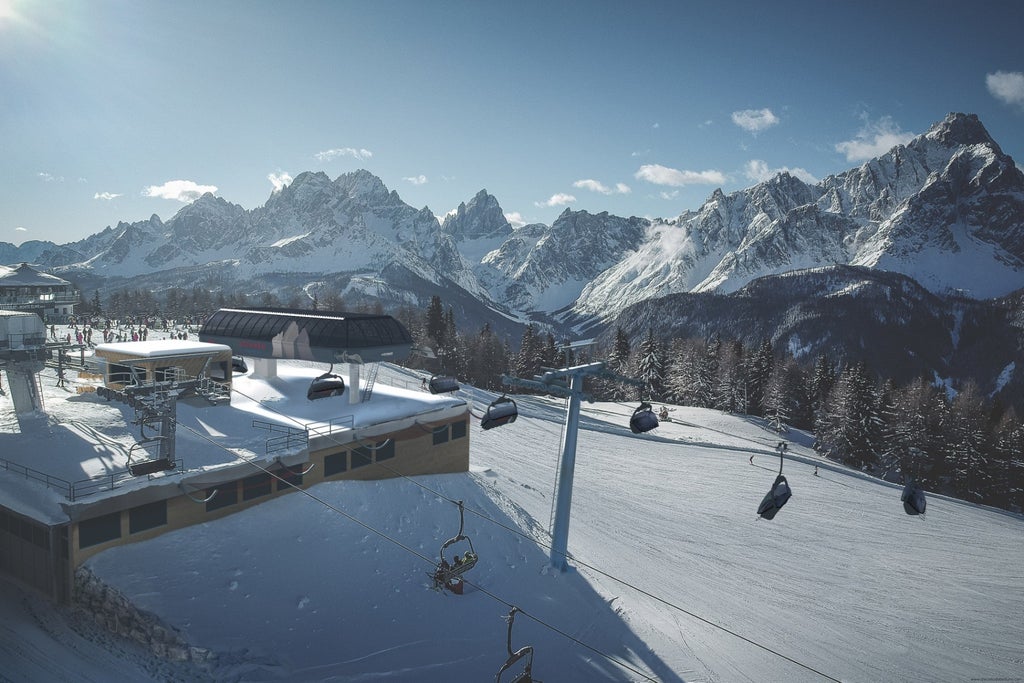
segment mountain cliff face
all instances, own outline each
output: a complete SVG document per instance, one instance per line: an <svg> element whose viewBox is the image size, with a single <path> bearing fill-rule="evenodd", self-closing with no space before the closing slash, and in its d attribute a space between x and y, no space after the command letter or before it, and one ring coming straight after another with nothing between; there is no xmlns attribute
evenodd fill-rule
<svg viewBox="0 0 1024 683"><path fill-rule="evenodd" d="M758 277L835 263L865 266L904 273L936 292L957 290L979 299L999 296L1024 286L1024 176L973 115L951 114L920 137L848 172L828 177L812 187L784 173L745 190L726 195L717 190L699 210L670 221L652 223L646 242L635 252L601 274L584 291L573 309L582 317L613 313L642 298L680 292L732 292Z"/></svg>
<svg viewBox="0 0 1024 683"><path fill-rule="evenodd" d="M324 282L344 283L343 298L380 297L387 303L420 303L433 294L470 300L509 319L536 317L566 323L608 321L637 301L679 293L734 293L758 278L839 263L903 273L933 292L955 292L974 298L999 297L1024 286L1024 176L973 115L951 114L918 138L862 165L810 185L784 173L749 188L728 194L716 190L700 208L664 221L567 210L550 225L534 224L512 229L495 197L483 190L439 223L429 208L413 209L369 171L355 171L331 180L325 173L303 172L259 207L250 211L207 193L165 222L158 217L110 228L70 245L0 245L6 261L31 260L71 278L113 286L164 286L186 271L189 282L262 291L275 287L293 290ZM402 273L401 283L388 281L388 273ZM430 292L409 290L411 281Z"/></svg>

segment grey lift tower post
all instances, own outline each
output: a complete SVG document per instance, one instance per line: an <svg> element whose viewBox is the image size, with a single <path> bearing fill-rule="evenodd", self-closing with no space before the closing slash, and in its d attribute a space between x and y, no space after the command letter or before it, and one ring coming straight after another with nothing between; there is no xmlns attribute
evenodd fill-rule
<svg viewBox="0 0 1024 683"><path fill-rule="evenodd" d="M567 545L580 408L580 403L583 396L583 378L589 375L607 376L604 362L596 362L588 364L547 371L535 381L503 376L503 384L529 388L556 395L568 397L569 401L560 460L556 508L552 534L551 559L552 566L561 571L567 570Z"/></svg>

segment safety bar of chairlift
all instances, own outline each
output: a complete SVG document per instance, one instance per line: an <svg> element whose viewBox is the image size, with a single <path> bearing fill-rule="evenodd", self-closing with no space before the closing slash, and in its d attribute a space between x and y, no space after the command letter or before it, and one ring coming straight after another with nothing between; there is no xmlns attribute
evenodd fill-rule
<svg viewBox="0 0 1024 683"><path fill-rule="evenodd" d="M521 648L513 652L511 639L514 620L516 612L521 611L518 607L513 606L505 619L508 625L507 634L507 647L508 657L506 661L498 671L495 679L496 683L500 683L502 674L505 672L521 659L528 657L523 673L530 677L525 680L532 680L532 663L533 647L528 645Z"/></svg>

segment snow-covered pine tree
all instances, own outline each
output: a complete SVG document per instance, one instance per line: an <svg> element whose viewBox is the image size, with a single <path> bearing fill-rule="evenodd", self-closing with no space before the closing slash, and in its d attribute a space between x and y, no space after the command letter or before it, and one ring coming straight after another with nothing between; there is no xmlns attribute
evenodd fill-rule
<svg viewBox="0 0 1024 683"><path fill-rule="evenodd" d="M663 388L665 377L665 355L660 341L654 336L653 329L649 328L646 335L638 347L636 363L636 377L645 382L648 389L641 398L661 400L663 393Z"/></svg>
<svg viewBox="0 0 1024 683"><path fill-rule="evenodd" d="M872 470L879 465L880 437L883 420L878 411L878 401L876 388L863 363L859 363L845 368L839 376L830 396L825 417L817 435L820 449L826 456L860 469Z"/></svg>

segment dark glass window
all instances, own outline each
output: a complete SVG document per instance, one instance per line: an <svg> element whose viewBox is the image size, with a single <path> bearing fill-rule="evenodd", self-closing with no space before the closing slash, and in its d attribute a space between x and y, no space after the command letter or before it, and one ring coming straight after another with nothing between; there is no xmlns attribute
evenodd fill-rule
<svg viewBox="0 0 1024 683"><path fill-rule="evenodd" d="M120 512L115 512L103 516L79 522L79 545L80 549L89 547L120 538L121 537Z"/></svg>
<svg viewBox="0 0 1024 683"><path fill-rule="evenodd" d="M384 446L379 446L375 452L375 458L377 462L393 458L395 455L395 444L393 440L389 440Z"/></svg>
<svg viewBox="0 0 1024 683"><path fill-rule="evenodd" d="M358 447L352 451L352 469L354 469L371 464L372 460L372 453L371 449L363 447Z"/></svg>
<svg viewBox="0 0 1024 683"><path fill-rule="evenodd" d="M274 472L278 478L276 481L276 489L279 491L286 489L291 488L291 485L301 486L303 482L303 471L305 469L302 464L284 467Z"/></svg>
<svg viewBox="0 0 1024 683"><path fill-rule="evenodd" d="M131 384L132 382L132 369L128 366L112 363L108 367L108 382L112 383Z"/></svg>
<svg viewBox="0 0 1024 683"><path fill-rule="evenodd" d="M176 369L173 367L157 367L155 370L155 381L160 382L165 382L174 381L176 374Z"/></svg>
<svg viewBox="0 0 1024 683"><path fill-rule="evenodd" d="M439 445L448 442L449 438L448 426L446 425L441 427L433 429L433 445Z"/></svg>
<svg viewBox="0 0 1024 683"><path fill-rule="evenodd" d="M133 534L167 524L167 507L166 500L162 500L129 509L129 533Z"/></svg>
<svg viewBox="0 0 1024 683"><path fill-rule="evenodd" d="M326 455L324 457L324 477L332 476L341 473L346 472L348 468L347 463L347 452L343 452Z"/></svg>
<svg viewBox="0 0 1024 683"><path fill-rule="evenodd" d="M465 437L467 432L467 421L459 421L451 423L451 439L454 440Z"/></svg>
<svg viewBox="0 0 1024 683"><path fill-rule="evenodd" d="M242 483L243 493L243 500L250 500L262 496L269 495L272 491L272 479L270 475L266 473L262 473L257 475L243 479Z"/></svg>
<svg viewBox="0 0 1024 683"><path fill-rule="evenodd" d="M205 493L205 497L214 496L206 504L206 511L208 512L223 508L238 503L238 495L236 482L230 482L219 486L208 488ZM217 495L213 495L215 490Z"/></svg>

